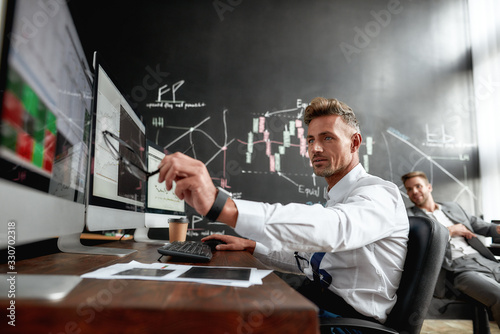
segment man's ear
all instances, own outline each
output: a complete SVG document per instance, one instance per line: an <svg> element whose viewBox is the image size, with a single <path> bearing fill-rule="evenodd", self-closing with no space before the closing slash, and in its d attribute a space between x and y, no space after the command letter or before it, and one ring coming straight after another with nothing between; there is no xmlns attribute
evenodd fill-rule
<svg viewBox="0 0 500 334"><path fill-rule="evenodd" d="M361 134L356 132L351 137L351 153L354 153L358 151L360 146L362 142L362 138Z"/></svg>

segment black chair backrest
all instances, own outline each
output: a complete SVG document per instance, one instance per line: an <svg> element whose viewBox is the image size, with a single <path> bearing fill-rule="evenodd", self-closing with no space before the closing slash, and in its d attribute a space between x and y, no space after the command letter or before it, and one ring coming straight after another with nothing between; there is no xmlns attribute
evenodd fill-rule
<svg viewBox="0 0 500 334"><path fill-rule="evenodd" d="M416 217L409 217L410 228L409 233L408 248L402 277L397 294L397 301L387 320L385 325L405 333L419 333L428 309L434 290L444 257L445 250L448 239L448 230L440 224L426 217L414 216Z"/></svg>

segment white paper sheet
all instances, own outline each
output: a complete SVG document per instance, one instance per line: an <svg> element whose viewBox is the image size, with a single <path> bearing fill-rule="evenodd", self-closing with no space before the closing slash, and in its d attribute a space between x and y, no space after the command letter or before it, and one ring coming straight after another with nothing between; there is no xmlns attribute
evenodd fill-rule
<svg viewBox="0 0 500 334"><path fill-rule="evenodd" d="M155 263L147 264L134 261L127 263L121 263L98 269L98 270L82 275L81 278L112 279L138 279L147 280L174 281L195 282L205 284L210 284L231 286L238 287L248 287L252 285L258 285L262 284L262 279L273 271L253 268L235 267L201 266L181 265L165 263Z"/></svg>

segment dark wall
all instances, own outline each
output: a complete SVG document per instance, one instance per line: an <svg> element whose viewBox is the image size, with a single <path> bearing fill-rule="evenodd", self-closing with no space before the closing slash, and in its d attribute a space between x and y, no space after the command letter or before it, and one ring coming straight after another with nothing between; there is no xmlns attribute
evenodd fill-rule
<svg viewBox="0 0 500 334"><path fill-rule="evenodd" d="M301 121L303 106L316 96L335 97L351 105L360 120L364 141L360 154L362 163L369 172L401 185L400 176L414 168L427 172L434 186L434 197L438 200L457 200L472 212L479 210L478 158L472 95L470 47L466 1L389 1L385 0L313 1L180 1L92 1L69 2L85 50L90 60L93 50L99 50L106 59L147 127L148 138L171 151L183 151L193 145L188 154L206 162L216 185L221 185L243 199L286 203L290 201L324 203L325 181L313 176L301 139L307 131ZM198 223L196 227L212 229L216 227Z"/></svg>

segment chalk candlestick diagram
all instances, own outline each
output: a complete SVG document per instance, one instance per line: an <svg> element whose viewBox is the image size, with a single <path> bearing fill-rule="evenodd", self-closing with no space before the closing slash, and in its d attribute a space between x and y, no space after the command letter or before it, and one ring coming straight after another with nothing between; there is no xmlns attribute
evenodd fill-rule
<svg viewBox="0 0 500 334"><path fill-rule="evenodd" d="M295 108L272 111L256 114L252 121L251 131L248 132L246 140L238 139L239 143L247 146L245 154L245 167L241 172L247 175L264 175L275 174L293 185L298 193L310 204L314 202L324 202L325 189L317 185L316 177L312 171L307 149L306 133L303 122L303 113L307 104L298 99ZM257 164L257 157L263 155L267 165ZM308 179L307 185L300 183L304 178ZM303 161L297 165L297 158Z"/></svg>
<svg viewBox="0 0 500 334"><path fill-rule="evenodd" d="M180 130L181 134L164 146L166 150L175 143L178 148L182 138L188 138L192 156L203 161L216 176L212 175L213 179L222 187L232 192L235 199L243 196L244 189L233 189L229 177L241 174L254 175L273 174L294 185L299 196L296 200L301 201L305 197L308 201L310 196L316 197L315 202L324 201L320 187L316 183L316 178L312 172L307 150L306 137L302 119L304 110L307 105L298 98L294 107L260 113L255 113L246 132L246 139L241 137L229 139L228 132L228 126L226 121L228 110L223 111L223 125L224 137L222 145L214 139L215 134L207 133L205 129L211 117L206 118L194 126L188 127L175 126L166 124L163 116L152 117L152 125L157 129L155 141L159 144L161 129ZM167 84L159 88L156 100L145 107L154 108L184 110L206 106L205 102L201 101L195 102L177 99L176 95L185 84L186 80L181 80L171 85ZM194 133L203 135L203 142L195 143ZM221 160L213 161L222 154L222 165L218 168L209 165L216 164ZM208 160L205 155L212 150L211 143L216 150ZM236 140L239 144L238 149L228 149ZM203 154L197 155L197 147L203 147ZM299 178L303 181L305 176L308 180L306 185L300 183ZM241 153L246 144L246 151L242 158ZM212 122L210 130L217 129ZM275 202L284 198L274 198ZM240 182L239 187L246 188ZM182 147L186 146L182 140ZM229 153L232 159L228 160ZM261 165L264 160L266 165ZM200 137L196 136L197 142Z"/></svg>
<svg viewBox="0 0 500 334"><path fill-rule="evenodd" d="M325 190L318 185L316 177L312 172L307 150L306 133L303 122L303 113L307 104L298 99L294 108L263 112L254 114L248 127L245 138L229 138L227 121L229 110L223 110L223 124L224 138L222 143L218 143L211 134L204 130L211 122L211 116L190 127L183 127L165 124L162 116L153 118L153 125L157 128L155 140L158 144L162 129L178 130L182 132L163 146L167 150L174 144L178 145L181 140L189 139L189 146L194 147L189 154L198 160L197 147L202 147L198 137L194 138L193 134L201 134L205 139L203 144L204 153L210 152L212 148L207 149L207 145L216 148L211 157L203 161L208 167L215 163L218 167L219 161L214 159L222 155L222 162L219 168L212 167L219 171L217 176L212 178L216 184L232 192L235 198L245 197L242 189L234 189L229 181L227 168L228 154L234 154L235 150L229 151L230 146L237 141L240 145L238 152L244 156L232 156L232 161L238 161L238 174L253 175L257 176L265 174L269 175L273 174L293 185L299 195L307 201L319 202L324 201ZM241 146L246 147L245 153L242 152ZM301 160L301 163L297 163L297 158ZM305 178L310 181L301 182ZM181 146L188 147L187 143Z"/></svg>

